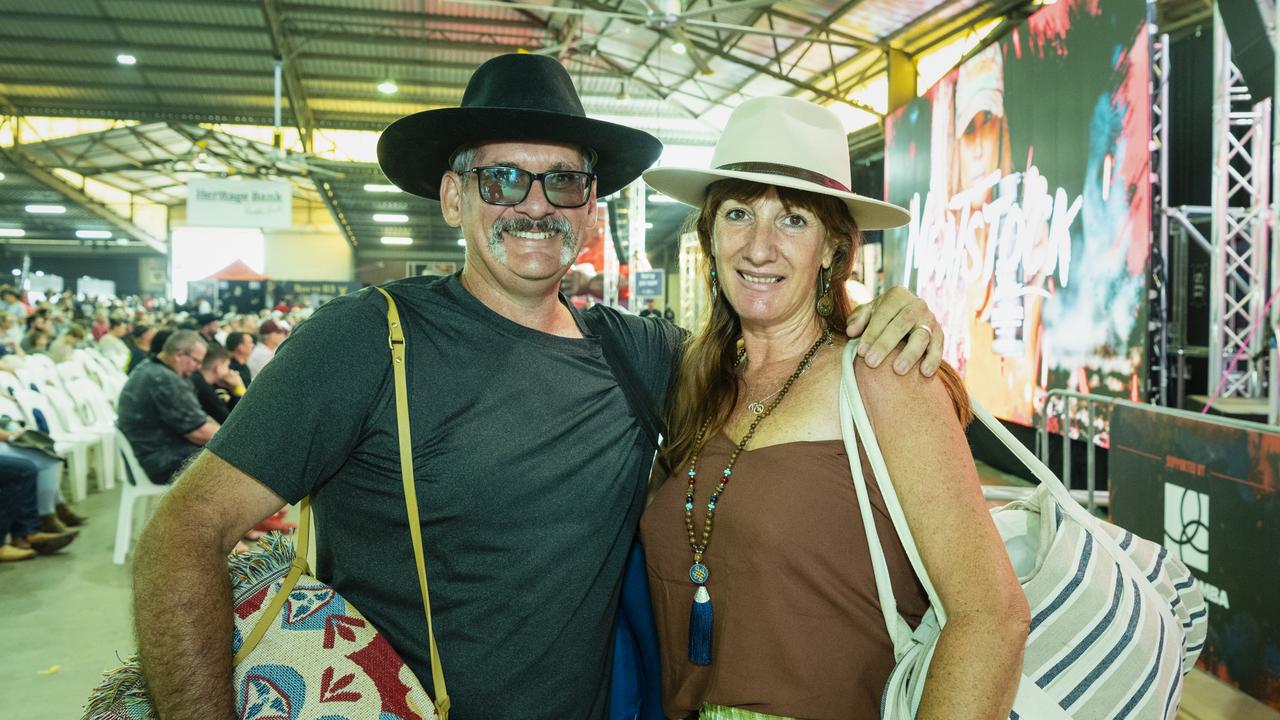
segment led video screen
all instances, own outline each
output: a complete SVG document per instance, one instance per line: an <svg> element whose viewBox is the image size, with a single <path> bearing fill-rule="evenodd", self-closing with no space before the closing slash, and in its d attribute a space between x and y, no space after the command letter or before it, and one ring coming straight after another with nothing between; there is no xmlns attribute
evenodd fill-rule
<svg viewBox="0 0 1280 720"><path fill-rule="evenodd" d="M946 329L946 358L962 373L972 394L997 417L1028 425L1049 389L1058 388L1139 399L1146 363L1145 294L1151 220L1150 157L1150 53L1146 5L1140 0L1062 0L1042 8L886 119L885 197L910 209L913 218L907 227L884 233L885 281L906 285L927 301Z"/></svg>

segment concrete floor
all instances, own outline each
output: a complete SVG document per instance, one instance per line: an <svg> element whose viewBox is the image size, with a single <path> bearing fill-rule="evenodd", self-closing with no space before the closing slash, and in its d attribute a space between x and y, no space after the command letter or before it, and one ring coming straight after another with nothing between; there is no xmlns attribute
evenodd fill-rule
<svg viewBox="0 0 1280 720"><path fill-rule="evenodd" d="M15 563L0 563L0 614L4 628L0 672L7 708L0 715L13 720L69 720L80 717L89 691L98 683L102 672L133 652L129 566L115 566L111 561L119 488L111 491L93 494L76 509L91 518L75 542L58 554Z"/></svg>
<svg viewBox="0 0 1280 720"><path fill-rule="evenodd" d="M131 627L129 565L117 566L110 563L119 489L93 494L76 509L92 518L73 544L57 555L16 563L0 563L0 613L4 653L0 654L0 690L6 698L0 716L8 720L73 720L81 717L86 694L99 682L102 672L133 652L134 644ZM1178 720L1280 720L1279 714L1198 670L1188 679ZM983 480L995 484L1015 484L989 469L982 469Z"/></svg>

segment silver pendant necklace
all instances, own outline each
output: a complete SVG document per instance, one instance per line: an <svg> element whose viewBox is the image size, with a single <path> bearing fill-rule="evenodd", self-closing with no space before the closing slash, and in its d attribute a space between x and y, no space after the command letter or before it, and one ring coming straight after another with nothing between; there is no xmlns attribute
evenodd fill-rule
<svg viewBox="0 0 1280 720"><path fill-rule="evenodd" d="M748 403L747 407L754 415L758 416L763 414L768 401L780 393L783 388L780 388L767 396L753 402ZM804 362L804 364L796 378L798 378L807 372L812 363L812 357ZM740 367L746 359L746 355L745 350L741 350L735 363L735 367ZM827 344L831 344L829 338Z"/></svg>
<svg viewBox="0 0 1280 720"><path fill-rule="evenodd" d="M781 387L780 389L759 400L752 402L747 405L748 409L755 415L759 416L763 413L767 402L769 400L781 392Z"/></svg>

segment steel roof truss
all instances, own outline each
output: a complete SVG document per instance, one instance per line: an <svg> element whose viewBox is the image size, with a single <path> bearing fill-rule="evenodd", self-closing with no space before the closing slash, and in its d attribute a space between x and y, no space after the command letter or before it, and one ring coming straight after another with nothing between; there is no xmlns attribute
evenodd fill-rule
<svg viewBox="0 0 1280 720"><path fill-rule="evenodd" d="M130 220L116 213L87 195L84 191L65 181L23 154L18 147L8 148L0 147L0 154L29 176L65 196L75 204L93 214L128 235L146 244L159 253L167 253L166 244L135 224Z"/></svg>

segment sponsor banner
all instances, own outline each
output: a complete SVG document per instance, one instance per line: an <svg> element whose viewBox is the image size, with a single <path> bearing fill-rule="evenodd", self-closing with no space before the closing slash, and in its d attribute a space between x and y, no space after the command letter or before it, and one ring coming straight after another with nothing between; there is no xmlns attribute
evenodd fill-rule
<svg viewBox="0 0 1280 720"><path fill-rule="evenodd" d="M1248 430L1160 411L1122 405L1115 408L1111 417L1111 445L1109 459L1112 521L1149 540L1160 542L1193 570L1209 603L1209 633L1199 664L1216 676L1280 711L1280 494L1280 434L1262 424Z"/></svg>
<svg viewBox="0 0 1280 720"><path fill-rule="evenodd" d="M315 308L334 298L356 291L363 287L362 283L351 281L304 281L274 280L267 283L266 298L268 306L273 307L282 302L292 305L300 303L308 307Z"/></svg>
<svg viewBox="0 0 1280 720"><path fill-rule="evenodd" d="M975 397L999 418L1029 426L1049 389L1060 388L1137 400L1146 374L1145 287L1150 242L1150 57L1146 4L1130 0L1062 0L1042 8L886 119L885 190L887 199L911 210L909 226L884 233L885 281L905 285L926 300L945 329L947 360L962 374Z"/></svg>
<svg viewBox="0 0 1280 720"><path fill-rule="evenodd" d="M187 183L187 226L272 228L291 227L293 223L292 212L292 185L289 181L210 178L196 178Z"/></svg>
<svg viewBox="0 0 1280 720"><path fill-rule="evenodd" d="M642 271L636 273L636 296L643 298L660 298L665 297L665 271L661 269Z"/></svg>

